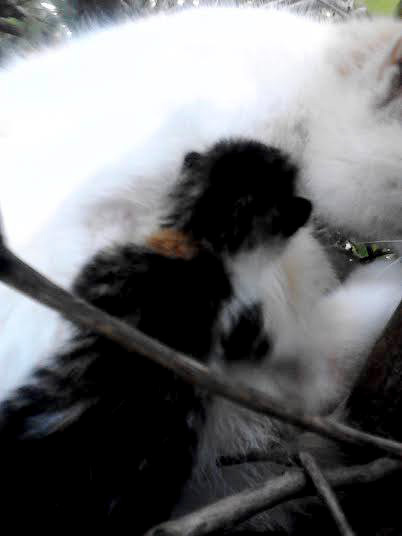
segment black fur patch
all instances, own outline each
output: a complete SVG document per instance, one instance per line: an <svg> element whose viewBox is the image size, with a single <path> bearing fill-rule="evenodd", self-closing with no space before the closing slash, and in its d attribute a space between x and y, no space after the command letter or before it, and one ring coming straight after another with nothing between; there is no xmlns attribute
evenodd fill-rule
<svg viewBox="0 0 402 536"><path fill-rule="evenodd" d="M112 342L90 333L80 332L72 342L72 348L55 358L53 365L37 372L31 384L24 387L2 406L2 425L0 431L0 452L6 466L2 468L1 507L3 522L10 521L15 529L39 528L45 534L53 526L67 530L77 529L92 535L98 530L112 534L142 534L152 525L167 518L179 495L182 485L190 475L199 429L203 419L203 406L200 394L169 371L139 355L129 353ZM85 268L74 288L75 292L97 306L135 325L143 331L181 351L203 360L207 357L214 335L214 324L222 303L232 292L222 263L212 253L204 252L189 260L167 258L130 245L99 255Z"/></svg>
<svg viewBox="0 0 402 536"><path fill-rule="evenodd" d="M239 139L224 141L216 144L204 154L191 152L186 156L183 167L183 178L172 195L174 208L167 221L168 225L190 234L197 241L210 245L215 251L235 253L242 249L253 247L275 235L290 236L300 227L306 223L311 211L311 203L307 200L295 196L295 183L297 176L297 169L282 151L258 142Z"/></svg>
<svg viewBox="0 0 402 536"><path fill-rule="evenodd" d="M236 322L229 333L222 334L221 339L221 343L224 359L231 362L240 361L245 361L258 362L262 359L267 356L270 348L270 343L267 335L264 329L263 318L261 307L258 303L242 310Z"/></svg>

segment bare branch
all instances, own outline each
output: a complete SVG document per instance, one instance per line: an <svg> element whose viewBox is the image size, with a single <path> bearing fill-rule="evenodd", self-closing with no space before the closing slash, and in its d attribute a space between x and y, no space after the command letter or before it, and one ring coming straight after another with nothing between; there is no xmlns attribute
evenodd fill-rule
<svg viewBox="0 0 402 536"><path fill-rule="evenodd" d="M322 500L327 507L333 518L342 536L354 536L354 533L351 529L335 495L329 483L318 466L313 457L313 456L306 452L301 452L299 456L300 462L316 488L317 494Z"/></svg>
<svg viewBox="0 0 402 536"><path fill-rule="evenodd" d="M220 374L210 371L200 363L172 349L149 337L116 318L109 315L70 294L44 277L13 254L3 242L0 246L0 280L45 305L59 312L68 319L113 340L129 351L138 353L173 371L185 381L203 388L213 393L224 397L247 408L341 442L376 448L402 459L402 443L372 435L326 418L305 415L281 406L268 395L258 390L239 383L230 383Z"/></svg>
<svg viewBox="0 0 402 536"><path fill-rule="evenodd" d="M310 494L312 490L310 483L303 470L292 469L260 486L225 498L185 516L159 525L147 532L146 536L199 536L230 527L242 522L259 513L286 501ZM368 464L348 467L342 467L324 472L324 478L335 488L342 488L357 485L372 483L388 476L402 469L402 462L385 458L381 458Z"/></svg>

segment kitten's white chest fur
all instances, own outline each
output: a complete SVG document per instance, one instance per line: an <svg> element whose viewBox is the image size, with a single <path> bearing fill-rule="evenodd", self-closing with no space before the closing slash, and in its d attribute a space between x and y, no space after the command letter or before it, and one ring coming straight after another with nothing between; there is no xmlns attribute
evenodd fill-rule
<svg viewBox="0 0 402 536"><path fill-rule="evenodd" d="M153 17L96 32L4 68L0 75L0 151L2 163L0 198L6 232L12 246L29 261L57 281L67 286L90 254L112 242L141 241L158 223L162 196L176 178L185 151L202 149L224 136L251 136L288 151L302 167L301 187L312 197L317 212L331 223L372 238L399 238L401 234L402 115L400 98L380 107L387 95L395 68L386 64L393 48L402 34L402 23L389 20L359 21L338 25L320 23L283 12L264 9L212 8ZM267 320L280 349L287 347L289 322L313 326L314 320L307 320L325 292L335 285L335 278L320 245L304 230L294 238L288 250L264 274L268 297ZM62 342L69 331L55 314L6 289L1 289L0 322L3 335L0 350L0 392L4 393L21 380L32 366L54 349L54 341ZM378 321L377 332L394 304L393 300Z"/></svg>

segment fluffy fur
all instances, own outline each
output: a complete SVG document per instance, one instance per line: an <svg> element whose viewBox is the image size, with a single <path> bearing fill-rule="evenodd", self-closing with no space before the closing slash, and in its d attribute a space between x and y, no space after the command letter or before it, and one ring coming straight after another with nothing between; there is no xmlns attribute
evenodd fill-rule
<svg viewBox="0 0 402 536"><path fill-rule="evenodd" d="M210 8L152 17L98 30L22 61L12 61L0 72L0 151L2 162L0 190L5 229L11 244L26 259L60 283L70 287L76 274L95 252L114 243L142 243L163 222L167 211L162 201L177 178L185 154L189 151L201 151L224 136L248 136L285 150L301 169L300 189L313 199L315 212L323 221L369 240L401 239L402 171L401 93L396 90L400 66L401 22L387 19L349 20L336 25L266 8ZM271 255L260 249L247 256L240 255L233 267L233 277L245 302L258 297L275 367L290 370L279 363L300 361L290 369L313 371L302 378L282 374L286 402L321 412L337 404L349 387L326 365L332 361L352 379L401 296L399 267L361 274L340 288L327 256L307 227L292 236L286 249ZM0 300L1 345L0 350L0 390L3 397L25 379L32 367L45 362L70 335L70 327L59 316L4 288ZM235 455L279 441L276 424L215 400L208 419L209 440L200 447L198 475L206 474L220 456ZM265 374L233 365L233 373L281 397L282 389ZM250 475L230 480L215 478L210 497L243 487ZM207 483L201 483L201 502L208 500ZM239 310L228 308L228 322ZM251 475L253 483L266 472Z"/></svg>
<svg viewBox="0 0 402 536"><path fill-rule="evenodd" d="M36 527L47 532L62 519L71 530L76 524L89 530L106 528L113 534L133 533L139 535L169 516L192 469L199 435L202 431L208 399L174 374L139 355L134 355L99 336L83 331L77 333L62 353L52 358L50 366L38 370L28 384L3 403L0 421L0 453L9 460L2 478L2 504L11 520L21 509L25 514L12 525L19 530ZM268 357L270 348L264 328L260 300L245 305L230 270L240 255L249 256L258 248L271 252L284 247L288 237L307 221L312 206L307 200L294 196L296 169L280 151L249 140L218 143L207 152L185 161L182 177L171 196L172 208L167 218L172 234L162 233L165 245L151 237L163 254L148 248L131 245L119 246L95 256L85 267L72 288L75 293L111 314L127 321L149 335L199 360L255 361ZM187 248L177 246L182 232L187 233ZM228 320L225 310L235 304L238 312ZM55 475L55 466L62 465Z"/></svg>
<svg viewBox="0 0 402 536"><path fill-rule="evenodd" d="M1 456L9 461L3 475L2 512L17 530L35 529L48 534L61 525L66 534L76 527L91 532L100 530L109 534L142 534L153 525L167 518L178 499L183 484L191 473L199 429L203 421L202 396L169 371L141 356L126 352L115 344L89 333L79 332L60 355L54 356L50 367L39 369L30 382L2 405ZM122 246L94 257L74 285L75 292L93 303L179 350L205 361L211 347L216 317L222 303L230 294L230 285L221 263L213 254L201 253L191 260L162 256L144 248Z"/></svg>
<svg viewBox="0 0 402 536"><path fill-rule="evenodd" d="M75 274L92 253L113 242L140 241L158 225L161 198L174 180L186 151L202 149L223 136L249 136L286 149L302 167L302 184L314 201L315 211L329 223L360 233L369 239L400 238L401 164L402 127L400 121L400 96L387 103L389 85L398 67L388 61L401 33L401 22L389 20L353 20L334 25L271 9L210 8L156 16L99 30L20 61L12 61L0 72L0 152L2 161L1 198L4 225L12 247L62 285L70 285ZM9 291L2 290L1 322L6 333L1 346L1 391L5 393L22 379L32 366L52 352L55 340L62 342L68 330L54 314ZM300 238L299 254L306 248L318 260L294 262L309 265L309 273L302 273L305 301L299 300L300 309L307 310L334 281L331 270L306 232ZM290 288L285 284L285 301L296 302ZM30 343L34 336L38 344L33 352Z"/></svg>

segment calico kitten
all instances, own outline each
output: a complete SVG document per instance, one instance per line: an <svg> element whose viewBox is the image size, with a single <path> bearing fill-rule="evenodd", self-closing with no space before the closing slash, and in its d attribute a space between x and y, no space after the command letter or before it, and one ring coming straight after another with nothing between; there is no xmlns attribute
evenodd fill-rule
<svg viewBox="0 0 402 536"><path fill-rule="evenodd" d="M95 252L113 243L140 242L160 225L161 203L177 177L183 157L191 149L201 150L228 135L251 137L286 150L301 169L300 185L314 204L315 211L326 223L367 240L401 239L400 209L402 202L400 149L402 141L400 74L402 22L389 19L355 20L351 18L336 24L269 8L211 7L132 20L105 28L91 28L88 34L9 63L0 69L0 155L1 159L0 202L9 243L24 259L62 285L70 287L75 275ZM46 360L69 336L69 326L58 315L8 289L0 288L0 323L4 327L0 349L0 398L24 380L34 366ZM270 328L276 339L286 339L295 322L303 321L337 281L325 251L307 229L292 240L291 249L280 259L265 287L278 290L267 297L275 300L275 314L271 313ZM354 318L347 317L329 329L348 344ZM351 362L349 348L336 359ZM329 318L338 318L338 306L328 312ZM367 309L363 303L358 321ZM386 318L379 316L379 324L384 325Z"/></svg>
<svg viewBox="0 0 402 536"><path fill-rule="evenodd" d="M70 286L78 271L99 250L116 243L141 242L161 225L166 191L175 183L184 155L191 149L204 151L211 143L228 135L247 136L284 149L300 167L300 186L313 201L315 211L325 223L367 240L400 239L402 195L401 48L402 22L390 19L348 20L335 24L268 8L212 7L133 20L105 28L92 28L88 34L5 65L0 72L0 153L1 157L0 202L10 243L22 257L63 286ZM282 254L272 247L227 259L233 281L268 335L271 363L298 358L299 368L311 376L290 385L292 395L280 399L308 412L322 414L342 400L401 296L400 277L393 282L388 268L369 279L360 272L344 285L339 285L328 255L307 226L292 236ZM70 325L52 311L6 288L0 289L0 398L25 381L33 366L44 363L70 339ZM200 448L200 473L218 458L265 448L273 442L286 450L297 437L287 437L272 421L217 401L202 435L206 448ZM197 489L201 506L214 498L264 481L268 472L254 467L244 476L239 465L234 480L217 473L217 494L210 494L209 480ZM271 374L261 370L247 378L253 385L272 392ZM224 325L239 317L239 304L236 299L225 306ZM234 336L230 345L224 336L221 342L228 354L239 347ZM272 526L272 512L258 525L263 531ZM243 380L246 375L241 367L238 373ZM242 360L233 358L233 367Z"/></svg>
<svg viewBox="0 0 402 536"><path fill-rule="evenodd" d="M112 534L142 534L154 524L167 519L191 473L209 398L181 380L172 372L93 333L78 329L68 346L1 406L0 451L7 464L2 470L1 511L3 522L12 521L15 530L38 529L46 533L56 527L58 533L75 529L92 531L106 529ZM259 311L260 302L247 300L232 269L238 257L252 256L257 250L284 250L288 239L309 219L311 203L295 195L297 169L281 151L254 141L231 140L217 143L204 153L190 153L185 158L180 179L170 195L164 229L149 238L147 246L121 245L99 253L87 263L74 283L74 292L98 307L130 323L149 335L203 362L223 350L220 360L258 360L269 353L269 343Z"/></svg>

